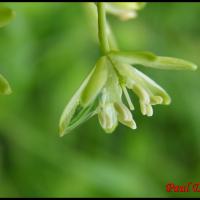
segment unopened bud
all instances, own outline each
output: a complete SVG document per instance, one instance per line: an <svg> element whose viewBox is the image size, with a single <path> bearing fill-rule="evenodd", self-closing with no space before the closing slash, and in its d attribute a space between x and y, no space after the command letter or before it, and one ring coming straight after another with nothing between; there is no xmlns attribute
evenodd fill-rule
<svg viewBox="0 0 200 200"><path fill-rule="evenodd" d="M114 105L118 115L118 120L123 124L133 129L136 129L137 127L135 122L132 117L132 115L128 108L122 103L115 103Z"/></svg>
<svg viewBox="0 0 200 200"><path fill-rule="evenodd" d="M99 121L102 127L105 131L107 133L112 133L115 129L117 126L118 122L117 118L117 114L114 107L112 103L107 103L109 104L106 104L100 108L98 115Z"/></svg>

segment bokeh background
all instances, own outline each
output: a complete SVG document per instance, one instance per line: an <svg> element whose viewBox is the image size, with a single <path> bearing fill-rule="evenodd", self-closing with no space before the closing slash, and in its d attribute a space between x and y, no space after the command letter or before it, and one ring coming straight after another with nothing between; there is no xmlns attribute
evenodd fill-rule
<svg viewBox="0 0 200 200"><path fill-rule="evenodd" d="M58 138L58 121L64 107L74 92L92 68L99 55L98 45L93 39L91 26L86 12L84 3L7 3L7 6L15 10L17 15L15 20L7 26L0 29L0 71L9 81L13 90L12 96L0 96L0 197L144 197L199 196L199 193L166 193L166 183L173 183L183 185L189 182L196 183L200 181L200 69L195 72L181 71L166 71L140 68L144 72L167 90L172 98L172 104L168 106L155 106L154 111L154 116L150 118L144 117L140 113L137 99L133 100L136 107L134 117L138 126L137 130L133 131L121 125L112 135L105 134L98 123L97 116L82 125L63 138ZM140 11L138 19L122 22L109 15L109 20L122 50L147 50L163 56L170 56L182 58L189 60L200 66L200 3L148 3L144 10Z"/></svg>

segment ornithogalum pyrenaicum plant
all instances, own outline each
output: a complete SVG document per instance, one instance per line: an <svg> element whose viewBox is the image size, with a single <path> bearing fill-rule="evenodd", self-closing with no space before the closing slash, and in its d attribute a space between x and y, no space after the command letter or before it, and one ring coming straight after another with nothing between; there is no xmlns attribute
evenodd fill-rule
<svg viewBox="0 0 200 200"><path fill-rule="evenodd" d="M0 28L5 26L14 18L15 14L16 13L9 8L5 7L0 4ZM9 84L7 80L0 74L0 94L7 95L11 93L11 89Z"/></svg>
<svg viewBox="0 0 200 200"><path fill-rule="evenodd" d="M133 129L137 128L133 115L134 106L129 95L128 90L132 91L139 99L141 114L148 116L153 116L153 106L158 104L169 105L171 101L170 97L166 91L154 81L136 68L135 65L138 64L145 67L169 70L196 70L197 66L190 62L181 59L175 58L158 56L153 53L144 51L120 51L118 47L106 17L107 12L118 16L123 20L132 18L135 14L134 13L142 7L144 7L144 3L106 3L100 2L98 3L93 3L93 9L95 10L97 18L99 45L100 43L101 55L94 67L67 105L60 119L59 129L60 131L60 136L70 132L70 131L93 116L97 114L101 126L106 133L112 133L116 128L119 122ZM127 100L123 102L123 97Z"/></svg>

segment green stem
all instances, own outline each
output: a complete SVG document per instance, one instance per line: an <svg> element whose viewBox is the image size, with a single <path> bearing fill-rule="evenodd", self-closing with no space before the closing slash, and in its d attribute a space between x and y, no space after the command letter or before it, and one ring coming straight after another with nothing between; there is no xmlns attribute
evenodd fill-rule
<svg viewBox="0 0 200 200"><path fill-rule="evenodd" d="M104 4L103 2L99 2L97 3L98 19L98 31L99 41L102 53L105 55L106 54L110 51L109 46L107 35L107 26L106 17L106 13L105 9Z"/></svg>

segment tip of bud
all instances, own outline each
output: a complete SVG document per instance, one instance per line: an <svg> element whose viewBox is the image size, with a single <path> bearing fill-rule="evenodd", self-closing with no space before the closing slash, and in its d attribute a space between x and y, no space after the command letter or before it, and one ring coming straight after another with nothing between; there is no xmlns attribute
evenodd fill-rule
<svg viewBox="0 0 200 200"><path fill-rule="evenodd" d="M191 67L192 70L194 71L198 69L198 66L196 64L192 64Z"/></svg>

